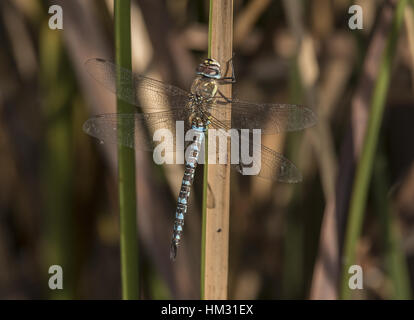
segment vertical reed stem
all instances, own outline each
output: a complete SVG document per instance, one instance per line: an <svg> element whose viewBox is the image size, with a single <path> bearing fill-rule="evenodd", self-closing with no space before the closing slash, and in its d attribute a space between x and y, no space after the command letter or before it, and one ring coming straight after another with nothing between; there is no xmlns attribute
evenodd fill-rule
<svg viewBox="0 0 414 320"><path fill-rule="evenodd" d="M72 129L73 113L72 98L75 92L75 84L70 71L66 67L67 63L59 33L51 31L46 25L42 25L39 35L40 67L40 75L41 85L45 98L42 110L47 124L45 128L44 151L42 162L42 189L46 191L44 219L45 227L44 249L46 260L46 275L50 265L58 265L62 267L64 274L64 284L62 290L49 290L50 298L55 299L74 299L76 291L76 252L74 226L73 203L72 199L73 195L74 173L73 160L73 134Z"/></svg>
<svg viewBox="0 0 414 320"><path fill-rule="evenodd" d="M386 195L388 191L388 168L386 156L381 147L379 151L374 165L373 188L373 193L376 206L375 210L381 222L381 237L383 242L386 270L392 285L392 294L390 298L400 300L407 300L411 299L410 282L408 268L401 242L397 220L393 213L393 208L392 201Z"/></svg>
<svg viewBox="0 0 414 320"><path fill-rule="evenodd" d="M201 251L201 283L200 287L201 291L201 299L204 299L205 281L205 260L206 250L205 252L206 244L206 216L207 212L208 180L208 143L205 143L205 160L203 168L203 190L202 213L202 228ZM211 33L212 25L212 8L213 0L210 0L209 11L208 48L208 58L211 58L211 39L212 31ZM205 141L208 141L208 129L206 133Z"/></svg>
<svg viewBox="0 0 414 320"><path fill-rule="evenodd" d="M214 165L207 169L207 165L205 165L205 177L208 176L204 183L203 220L202 259L202 277L201 286L203 299L227 299L228 267L229 216L230 194L230 156L226 165ZM216 59L221 64L223 72L225 71L227 63L232 57L233 23L233 0L210 0L209 43L209 57ZM215 208L206 208L207 187L209 183L214 193ZM225 96L231 97L231 86L227 85L219 88ZM223 120L231 120L231 114L229 112Z"/></svg>
<svg viewBox="0 0 414 320"><path fill-rule="evenodd" d="M123 299L139 299L138 274L138 250L137 235L136 212L135 157L134 150L120 145L118 147L118 173L119 195L120 229L121 263L122 291ZM115 36L116 54L116 63L123 68L131 69L131 42L130 19L130 0L115 0L114 5ZM134 113L134 107L117 98L117 113ZM120 137L124 134L122 129L117 131ZM121 124L120 128L124 128L126 124ZM121 84L117 83L117 87Z"/></svg>
<svg viewBox="0 0 414 320"><path fill-rule="evenodd" d="M375 152L376 152L378 140L391 74L392 61L396 51L399 33L402 25L406 0L401 0L398 3L394 16L393 26L389 36L382 60L378 77L376 82L371 105L371 111L368 125L360 161L358 164L352 194L346 233L344 252L344 261L342 274L341 295L341 299L350 299L352 290L348 287L349 275L348 273L349 267L355 263L357 242L361 232L365 206L369 183L371 177Z"/></svg>

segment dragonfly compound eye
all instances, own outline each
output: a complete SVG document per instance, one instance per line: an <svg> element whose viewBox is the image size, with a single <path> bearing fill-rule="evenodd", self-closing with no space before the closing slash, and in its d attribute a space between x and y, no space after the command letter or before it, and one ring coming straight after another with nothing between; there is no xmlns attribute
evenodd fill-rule
<svg viewBox="0 0 414 320"><path fill-rule="evenodd" d="M220 79L221 77L221 69L220 65L216 60L212 59L207 59L202 63L200 64L196 70L197 74L208 78L216 79Z"/></svg>

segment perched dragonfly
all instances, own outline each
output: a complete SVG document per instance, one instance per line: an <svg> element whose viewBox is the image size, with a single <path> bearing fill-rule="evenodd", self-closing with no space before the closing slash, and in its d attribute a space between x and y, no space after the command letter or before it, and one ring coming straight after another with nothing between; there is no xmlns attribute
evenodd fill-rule
<svg viewBox="0 0 414 320"><path fill-rule="evenodd" d="M283 104L263 104L231 99L224 96L219 89L219 84L227 84L235 82L233 69L231 77L224 77L220 65L215 59L206 59L198 66L195 79L189 92L169 84L134 73L103 59L91 59L86 62L86 68L92 77L123 100L137 107L137 112L132 114L106 114L94 116L86 121L83 127L85 132L103 142L118 143L128 147L152 151L156 145L146 134L138 133L139 129L146 128L153 132L160 128L176 131L176 120L184 121L186 130L191 129L195 132L189 155L185 161L185 169L177 204L170 254L171 259L175 259L181 240L188 202L196 168L207 128L224 129L261 129L261 134L273 134L299 130L315 125L317 115L310 109L303 106ZM260 177L285 182L295 183L301 181L301 175L294 164L277 152L261 145L260 150ZM242 162L231 166L243 174L245 168ZM231 121L219 119L231 108ZM122 135L116 133L122 126Z"/></svg>

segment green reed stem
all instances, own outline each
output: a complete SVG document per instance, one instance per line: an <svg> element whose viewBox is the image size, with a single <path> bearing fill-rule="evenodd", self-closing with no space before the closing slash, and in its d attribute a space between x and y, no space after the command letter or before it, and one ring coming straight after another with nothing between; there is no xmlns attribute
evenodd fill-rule
<svg viewBox="0 0 414 320"><path fill-rule="evenodd" d="M118 174L119 196L120 228L121 264L122 290L122 295L123 299L139 299L138 272L138 248L136 214L136 197L135 154L133 149L118 145ZM130 18L130 0L114 0L114 7L115 36L116 56L116 63L123 68L131 69L131 41ZM135 111L133 106L117 98L117 113L132 113ZM120 141L124 133L122 129L128 124L120 123L118 133ZM121 86L118 81L117 86Z"/></svg>
<svg viewBox="0 0 414 320"><path fill-rule="evenodd" d="M376 211L381 223L381 238L383 242L386 270L392 284L392 299L405 300L411 299L410 281L407 263L405 259L404 252L401 243L400 235L398 231L397 219L392 215L393 207L391 201L387 195L388 191L387 189L389 177L388 178L387 162L385 154L380 147L374 166L373 184L372 182L375 207Z"/></svg>
<svg viewBox="0 0 414 320"><path fill-rule="evenodd" d="M200 287L201 291L201 299L204 299L205 277L205 271L206 237L206 223L207 203L208 181L208 131L206 131L205 138L205 160L203 168L203 189L202 212L202 228L201 251L201 283ZM212 21L212 10L213 0L210 0L209 13L209 20L208 43L208 58L211 58Z"/></svg>
<svg viewBox="0 0 414 320"><path fill-rule="evenodd" d="M380 67L379 74L375 86L372 99L370 116L360 161L357 166L357 170L352 193L345 240L344 255L344 261L342 275L341 291L340 294L342 299L350 299L352 291L348 285L350 274L348 273L349 267L355 263L357 242L361 232L368 189L374 162L374 157L376 152L382 119L391 75L392 62L396 51L399 33L402 25L406 0L400 0L396 9L392 29L387 40L387 44L385 50Z"/></svg>
<svg viewBox="0 0 414 320"><path fill-rule="evenodd" d="M53 299L76 299L76 271L77 267L75 239L75 233L72 196L73 197L74 172L73 161L73 133L72 129L73 113L73 98L75 91L75 85L73 77L68 67L68 62L64 52L60 34L52 31L46 25L42 25L39 35L40 80L45 99L43 104L42 111L46 121L42 165L42 187L45 197L45 203L44 222L45 226L44 239L45 267L45 275L48 275L48 270L51 265L58 265L62 267L64 274L64 281L62 290L48 290L49 297Z"/></svg>

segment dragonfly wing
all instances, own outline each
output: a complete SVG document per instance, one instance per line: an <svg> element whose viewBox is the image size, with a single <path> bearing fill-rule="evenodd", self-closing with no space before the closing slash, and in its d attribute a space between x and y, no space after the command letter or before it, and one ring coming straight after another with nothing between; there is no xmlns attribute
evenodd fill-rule
<svg viewBox="0 0 414 320"><path fill-rule="evenodd" d="M289 160L279 153L259 143L254 143L254 140L243 137L239 131L239 152L235 156L232 152L231 156L232 168L244 175L253 175L267 179L290 183L296 183L302 180L301 174L297 167ZM215 132L219 139L227 139L226 131L230 129L225 123L212 116L209 128L222 129L225 131L218 130ZM248 156L244 156L243 152L249 153Z"/></svg>
<svg viewBox="0 0 414 320"><path fill-rule="evenodd" d="M231 166L240 173L244 175L256 175L262 178L272 180L288 183L297 183L303 180L300 172L296 166L289 160L279 153L263 145L258 148L258 154L253 153L253 156L249 164L245 165L244 166L241 158L239 159L239 163Z"/></svg>
<svg viewBox="0 0 414 320"><path fill-rule="evenodd" d="M258 104L234 99L229 103L223 99L218 98L215 105L212 108L216 116L220 117L221 113L224 116L228 109L231 108L231 123L228 121L224 123L229 127L237 129L262 129L261 134L274 134L282 132L296 131L313 126L317 120L316 114L308 107L298 105L282 104Z"/></svg>
<svg viewBox="0 0 414 320"><path fill-rule="evenodd" d="M173 150L177 147L177 143L182 143L182 141L176 141L176 130L182 126L184 134L189 129L187 109L179 109L162 112L126 114L103 114L92 117L85 122L82 129L88 134L98 139L104 143L119 144L127 147L150 151L154 149L161 141L154 141L154 133L157 132L163 137L171 136L174 139L167 144ZM122 127L122 134L117 133ZM181 119L181 123L175 121ZM162 132L159 129L168 130Z"/></svg>
<svg viewBox="0 0 414 320"><path fill-rule="evenodd" d="M103 59L94 58L86 61L85 68L92 77L110 91L116 94L118 98L127 102L133 105L140 106L145 109L149 108L162 110L167 109L184 108L188 101L188 92L172 85L150 78L138 74ZM117 74L119 86L117 90Z"/></svg>

